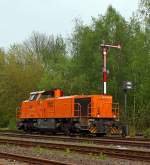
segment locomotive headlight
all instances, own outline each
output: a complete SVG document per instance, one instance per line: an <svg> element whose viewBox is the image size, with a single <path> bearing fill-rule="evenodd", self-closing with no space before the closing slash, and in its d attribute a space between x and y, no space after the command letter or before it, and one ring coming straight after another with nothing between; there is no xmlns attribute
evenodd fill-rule
<svg viewBox="0 0 150 165"><path fill-rule="evenodd" d="M113 118L116 118L116 115L113 115Z"/></svg>
<svg viewBox="0 0 150 165"><path fill-rule="evenodd" d="M97 117L100 117L100 115L101 114L97 113Z"/></svg>

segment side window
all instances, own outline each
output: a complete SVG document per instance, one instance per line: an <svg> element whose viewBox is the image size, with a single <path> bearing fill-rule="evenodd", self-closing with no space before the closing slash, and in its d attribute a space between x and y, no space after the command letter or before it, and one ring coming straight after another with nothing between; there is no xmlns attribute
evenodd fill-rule
<svg viewBox="0 0 150 165"><path fill-rule="evenodd" d="M38 99L43 99L50 98L52 96L48 94L41 94L40 98Z"/></svg>
<svg viewBox="0 0 150 165"><path fill-rule="evenodd" d="M49 91L42 93L39 97L38 99L45 99L49 98L54 97L54 92L52 91L49 92Z"/></svg>

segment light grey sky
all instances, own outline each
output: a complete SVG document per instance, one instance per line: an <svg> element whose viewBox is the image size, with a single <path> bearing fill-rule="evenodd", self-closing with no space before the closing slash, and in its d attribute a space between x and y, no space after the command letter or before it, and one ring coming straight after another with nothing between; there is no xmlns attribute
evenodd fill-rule
<svg viewBox="0 0 150 165"><path fill-rule="evenodd" d="M115 9L121 13L121 15L128 19L132 16L132 12L138 8L138 0L0 0L0 47L8 48L10 44L19 43L23 41L29 37L33 31L42 32L42 33L58 35L56 34L62 34L63 37L68 37L72 31L74 26L74 22L75 18L81 18L84 23L88 24L91 20L91 16L96 17L100 14L105 14L107 7L111 4Z"/></svg>

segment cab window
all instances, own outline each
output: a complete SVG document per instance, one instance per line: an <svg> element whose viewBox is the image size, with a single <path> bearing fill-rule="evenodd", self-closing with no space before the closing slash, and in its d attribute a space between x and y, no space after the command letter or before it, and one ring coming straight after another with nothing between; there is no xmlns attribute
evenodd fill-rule
<svg viewBox="0 0 150 165"><path fill-rule="evenodd" d="M49 98L54 97L54 92L52 91L47 91L41 94L40 95L38 98L39 99L45 99Z"/></svg>
<svg viewBox="0 0 150 165"><path fill-rule="evenodd" d="M32 101L37 99L38 95L39 94L31 94L29 98L29 101Z"/></svg>

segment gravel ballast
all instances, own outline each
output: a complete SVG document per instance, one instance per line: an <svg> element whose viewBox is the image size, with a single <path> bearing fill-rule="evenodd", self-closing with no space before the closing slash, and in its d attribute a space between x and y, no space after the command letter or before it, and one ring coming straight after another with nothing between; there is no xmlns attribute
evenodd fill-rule
<svg viewBox="0 0 150 165"><path fill-rule="evenodd" d="M99 156L95 156L91 154L87 155L85 155L73 152L68 149L63 150L65 151L55 150L51 149L51 150L38 147L31 148L27 148L11 145L0 145L0 152L5 152L13 154L18 154L31 157L45 158L46 159L55 160L67 163L71 163L79 165L101 165L99 164L106 165L145 165L149 165L149 163L148 162L136 161L125 160L123 159L110 158L105 155L101 154ZM0 159L0 164L9 165L18 165L18 163L19 162L14 161L6 160ZM28 163L19 163L21 165L25 165ZM5 160L5 164L4 162Z"/></svg>

